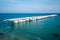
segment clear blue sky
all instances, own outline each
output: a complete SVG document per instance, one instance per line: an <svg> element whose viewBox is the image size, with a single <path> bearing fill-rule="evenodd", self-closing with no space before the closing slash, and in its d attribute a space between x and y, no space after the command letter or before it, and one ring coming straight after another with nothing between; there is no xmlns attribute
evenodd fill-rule
<svg viewBox="0 0 60 40"><path fill-rule="evenodd" d="M0 13L60 13L60 0L0 0Z"/></svg>

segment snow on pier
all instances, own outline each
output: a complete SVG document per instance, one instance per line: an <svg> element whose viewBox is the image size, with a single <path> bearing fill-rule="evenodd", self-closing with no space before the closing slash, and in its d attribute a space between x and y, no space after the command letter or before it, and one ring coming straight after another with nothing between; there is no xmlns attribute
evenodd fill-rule
<svg viewBox="0 0 60 40"><path fill-rule="evenodd" d="M42 16L35 16L31 17L19 18L9 19L3 20L6 21L11 21L15 23L22 22L27 22L34 21L46 18L57 16L56 14L52 14L54 15L50 15Z"/></svg>

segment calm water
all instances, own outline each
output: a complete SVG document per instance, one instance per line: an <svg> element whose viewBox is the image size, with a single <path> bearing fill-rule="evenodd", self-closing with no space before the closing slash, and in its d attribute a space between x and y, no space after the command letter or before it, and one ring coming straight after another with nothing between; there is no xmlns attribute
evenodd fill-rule
<svg viewBox="0 0 60 40"><path fill-rule="evenodd" d="M60 40L60 14L58 14L58 16L44 19L36 21L30 22L25 22L17 24L10 25L10 23L3 22L3 20L13 18L27 17L34 16L38 16L47 15L51 15L49 14L36 14L38 13L32 14L15 14L17 13L11 14L5 14L7 13L3 14L5 13L1 14L0 12L0 40Z"/></svg>

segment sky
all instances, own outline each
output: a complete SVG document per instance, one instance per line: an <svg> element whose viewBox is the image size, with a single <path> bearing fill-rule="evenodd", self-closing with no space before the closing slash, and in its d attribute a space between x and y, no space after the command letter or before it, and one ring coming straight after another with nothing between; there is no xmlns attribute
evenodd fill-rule
<svg viewBox="0 0 60 40"><path fill-rule="evenodd" d="M60 13L60 0L0 0L0 13Z"/></svg>

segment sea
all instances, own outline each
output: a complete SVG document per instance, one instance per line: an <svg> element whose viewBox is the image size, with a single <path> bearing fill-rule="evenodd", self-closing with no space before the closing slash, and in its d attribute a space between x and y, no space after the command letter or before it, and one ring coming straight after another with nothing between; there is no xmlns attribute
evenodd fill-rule
<svg viewBox="0 0 60 40"><path fill-rule="evenodd" d="M29 17L36 16L40 16L51 15L53 13L0 13L0 40L60 40L60 13L56 13L54 14L59 15L54 17L42 19L37 21L27 22L17 23L13 23L2 21L6 19L20 18Z"/></svg>

